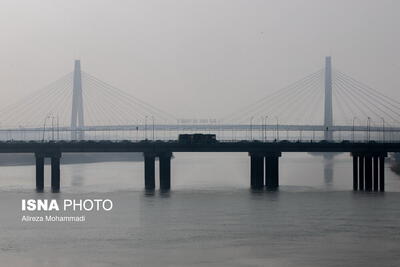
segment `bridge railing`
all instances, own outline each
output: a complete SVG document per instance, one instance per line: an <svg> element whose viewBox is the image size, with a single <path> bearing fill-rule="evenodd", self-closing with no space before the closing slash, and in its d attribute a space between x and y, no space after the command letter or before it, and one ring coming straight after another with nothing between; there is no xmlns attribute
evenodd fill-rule
<svg viewBox="0 0 400 267"><path fill-rule="evenodd" d="M124 129L118 128L106 130L99 128L85 128L83 138L85 140L130 140L134 141L147 140L177 140L180 134L187 134L200 133L215 134L218 140L228 142L242 140L250 140L267 142L284 140L293 141L311 141L315 142L324 140L324 131L319 128L312 130L299 130L284 128L278 129L264 128L255 126L250 129L249 127L239 129L223 127L218 128L202 129L186 127L178 128L167 127L154 129L139 128L132 128ZM332 141L340 142L344 140L356 142L367 142L373 140L377 142L385 142L400 141L400 127L393 127L384 129L376 128L365 130L361 128L353 129L343 126L342 128L338 127L333 131L333 137ZM76 132L82 132L82 129L72 130L64 128L58 128L42 129L38 128L24 129L0 129L0 141L15 140L21 140L25 141L30 140L42 141L61 140L71 140L71 136L80 136L72 134Z"/></svg>

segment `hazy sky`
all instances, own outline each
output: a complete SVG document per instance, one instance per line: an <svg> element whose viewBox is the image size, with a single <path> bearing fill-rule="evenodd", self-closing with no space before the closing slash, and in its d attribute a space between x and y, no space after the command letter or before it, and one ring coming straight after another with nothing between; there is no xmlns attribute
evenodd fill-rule
<svg viewBox="0 0 400 267"><path fill-rule="evenodd" d="M4 106L33 91L41 88L72 70L74 59L81 59L85 71L179 117L219 117L254 101L263 96L322 68L325 55L332 55L334 67L400 100L400 52L400 1L394 0L357 1L341 0L292 0L288 1L226 0L184 0L100 1L70 0L66 1L46 0L34 1L0 0L0 78L1 82L0 105Z"/></svg>

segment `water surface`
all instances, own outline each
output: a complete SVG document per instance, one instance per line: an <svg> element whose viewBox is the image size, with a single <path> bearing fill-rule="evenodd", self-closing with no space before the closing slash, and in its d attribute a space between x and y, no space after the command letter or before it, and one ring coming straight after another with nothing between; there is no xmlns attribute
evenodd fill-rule
<svg viewBox="0 0 400 267"><path fill-rule="evenodd" d="M165 194L156 191L153 195L143 192L143 162L121 162L67 165L61 167L61 193L55 194L47 191L41 194L34 192L34 166L1 167L0 192L0 260L4 266L185 266L400 266L400 178L386 169L386 193L352 192L352 161L348 154L340 154L331 162L326 162L322 158L300 153L284 154L280 161L280 192L252 192L249 188L249 156L242 153L176 153L172 165L172 192ZM69 212L68 215L86 215L86 223L33 223L21 222L21 202L23 198L54 198L61 199L109 198L115 203L112 212ZM49 182L49 167L45 171Z"/></svg>

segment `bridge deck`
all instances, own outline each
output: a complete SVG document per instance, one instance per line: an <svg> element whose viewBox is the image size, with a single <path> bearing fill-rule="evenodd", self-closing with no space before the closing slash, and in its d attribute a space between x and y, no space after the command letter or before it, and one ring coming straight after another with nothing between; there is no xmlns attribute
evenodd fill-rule
<svg viewBox="0 0 400 267"><path fill-rule="evenodd" d="M186 144L175 141L139 141L141 142L125 141L116 142L108 141L69 141L47 142L35 142L37 141L25 142L0 142L0 153L24 153L47 152L60 152L64 153L73 152L77 153L82 152L153 152L157 153L166 152L362 152L375 153L400 152L400 142L389 142L385 143L369 142L328 142L324 141L320 142L291 142L287 141L271 142L247 141L206 143L196 144Z"/></svg>

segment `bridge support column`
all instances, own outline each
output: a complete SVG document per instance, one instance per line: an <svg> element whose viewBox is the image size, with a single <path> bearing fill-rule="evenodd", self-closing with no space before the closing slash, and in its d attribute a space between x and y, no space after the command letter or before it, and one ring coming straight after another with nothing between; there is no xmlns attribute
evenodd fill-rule
<svg viewBox="0 0 400 267"><path fill-rule="evenodd" d="M251 187L253 189L262 189L264 186L264 156L260 153L255 152L251 152L249 153L250 157L250 164Z"/></svg>
<svg viewBox="0 0 400 267"><path fill-rule="evenodd" d="M358 159L359 159L358 155L354 154L352 154L353 160L353 191L357 191L358 189Z"/></svg>
<svg viewBox="0 0 400 267"><path fill-rule="evenodd" d="M384 192L384 178L384 161L386 156L387 158L387 153L376 152L370 153L360 152L352 153L353 159L353 190L357 190L357 169L358 171L358 190L363 191L373 191L377 192L379 190Z"/></svg>
<svg viewBox="0 0 400 267"><path fill-rule="evenodd" d="M365 158L365 190L368 191L372 191L372 159L371 155L366 155Z"/></svg>
<svg viewBox="0 0 400 267"><path fill-rule="evenodd" d="M364 155L360 154L358 158L359 158L359 181L358 179L359 185L359 190L362 191L364 190Z"/></svg>
<svg viewBox="0 0 400 267"><path fill-rule="evenodd" d="M156 155L153 153L144 153L144 165L145 187L146 190L154 190L155 188L155 159Z"/></svg>
<svg viewBox="0 0 400 267"><path fill-rule="evenodd" d="M384 192L385 190L385 174L384 167L385 157L387 157L387 154L384 154L379 156L379 186L380 184L379 188L381 192Z"/></svg>
<svg viewBox="0 0 400 267"><path fill-rule="evenodd" d="M39 192L43 192L44 188L44 156L40 154L36 153L35 152L36 166L36 190Z"/></svg>
<svg viewBox="0 0 400 267"><path fill-rule="evenodd" d="M52 192L59 192L60 190L60 155L53 155L51 158L51 184Z"/></svg>
<svg viewBox="0 0 400 267"><path fill-rule="evenodd" d="M379 179L379 166L379 157L375 155L373 157L373 189L376 193L378 191L379 185L378 183Z"/></svg>
<svg viewBox="0 0 400 267"><path fill-rule="evenodd" d="M159 155L159 161L160 181L160 190L162 191L166 191L170 190L171 184L171 160L172 154L171 152L167 152Z"/></svg>
<svg viewBox="0 0 400 267"><path fill-rule="evenodd" d="M272 190L273 191L278 189L279 185L279 158L281 155L280 151L276 153L270 153L265 155L266 174L265 177L265 184L268 190Z"/></svg>

